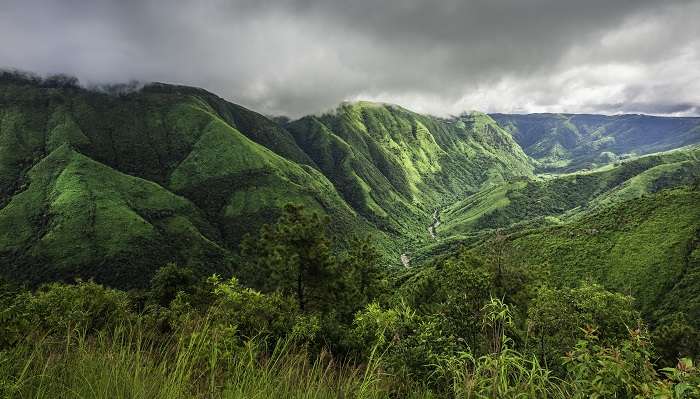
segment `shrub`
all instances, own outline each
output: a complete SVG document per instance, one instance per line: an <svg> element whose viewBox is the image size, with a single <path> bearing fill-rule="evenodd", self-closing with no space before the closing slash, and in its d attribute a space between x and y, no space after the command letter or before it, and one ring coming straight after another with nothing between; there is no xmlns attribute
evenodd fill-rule
<svg viewBox="0 0 700 399"><path fill-rule="evenodd" d="M555 288L543 287L538 290L528 310L528 327L535 340L535 350L549 366L556 367L564 353L575 345L585 335L581 327L589 325L595 328L598 340L605 344L616 344L627 338L628 327L635 327L641 323L640 314L633 309L633 298L619 293L613 293L595 284L585 283L576 288Z"/></svg>
<svg viewBox="0 0 700 399"><path fill-rule="evenodd" d="M209 279L214 288L215 301L209 312L213 325L218 328L224 328L235 331L235 335L245 339L249 339L257 337L280 339L293 332L299 313L294 301L277 293L265 294L258 291L240 286L236 277L224 282L219 281L219 277L215 276ZM308 320L303 320L304 324Z"/></svg>
<svg viewBox="0 0 700 399"><path fill-rule="evenodd" d="M133 318L129 297L125 292L108 288L91 281L85 282L79 281L73 285L54 283L43 286L34 294L26 294L17 299L27 302L27 316L31 318L33 328L44 331L64 333L65 331L94 332L106 328Z"/></svg>

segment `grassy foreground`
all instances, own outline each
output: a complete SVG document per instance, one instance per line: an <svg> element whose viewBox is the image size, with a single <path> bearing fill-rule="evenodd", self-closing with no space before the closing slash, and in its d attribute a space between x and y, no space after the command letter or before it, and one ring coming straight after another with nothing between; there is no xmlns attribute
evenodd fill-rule
<svg viewBox="0 0 700 399"><path fill-rule="evenodd" d="M562 379L533 357L525 356L510 348L513 341L505 335L510 319L508 307L498 300L490 300L483 325L485 335L499 334L493 342L492 353L476 358L467 352L434 366L432 375L447 382L441 389L430 388L419 381L408 381L385 371L385 354L391 349L375 345L367 358L360 361L338 360L328 351L311 349L301 335L293 334L271 346L260 337L239 342L206 319L185 321L179 330L167 335L156 334L139 320L90 333L69 329L62 334L33 334L11 349L0 351L0 395L9 398L383 398L397 397L418 398L448 397L459 398L561 398L614 397L696 398L700 393L700 371L687 359L681 360L677 367L663 369L657 374L649 361L648 343L640 330L630 332L630 338L618 348L607 348L597 344L593 330L564 357L569 373Z"/></svg>
<svg viewBox="0 0 700 399"><path fill-rule="evenodd" d="M104 332L92 337L68 334L60 340L45 338L3 354L0 358L0 377L3 382L0 389L6 397L29 398L270 398L298 398L377 397L383 397L378 378L360 367L336 363L326 351L311 358L307 351L283 343L270 353L262 349L262 341L252 339L240 347L228 348L215 336L205 323L187 333L181 332L162 342L145 336L144 330L136 326L121 326L111 333Z"/></svg>
<svg viewBox="0 0 700 399"><path fill-rule="evenodd" d="M197 276L192 269L170 264L159 269L147 290L121 291L92 282L53 283L31 290L12 281L0 282L0 398L529 398L700 398L700 370L694 366L700 350L692 313L677 312L649 332L633 297L584 280L565 286L552 285L532 268L510 261L505 251L479 257L467 251L391 276L377 267L378 252L369 239L354 239L346 252L335 254L324 228L329 220L290 205L275 225L266 225L257 237L246 236L241 247L247 261L240 266L237 277Z"/></svg>

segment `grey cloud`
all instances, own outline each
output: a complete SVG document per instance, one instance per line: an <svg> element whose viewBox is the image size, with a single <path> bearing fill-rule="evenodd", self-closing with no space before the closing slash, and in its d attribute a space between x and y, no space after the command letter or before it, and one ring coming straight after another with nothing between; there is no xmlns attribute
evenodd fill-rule
<svg viewBox="0 0 700 399"><path fill-rule="evenodd" d="M327 109L344 100L363 98L394 102L438 115L455 114L467 109L510 112L551 111L614 113L637 107L656 113L698 112L694 105L677 112L672 104L700 104L700 1L605 0L579 1L543 0L449 0L433 1L411 0L232 0L191 1L185 0L96 0L88 2L73 0L7 0L0 5L0 66L20 68L44 74L62 72L76 75L86 84L135 80L172 82L202 86L231 100L263 112L295 116Z"/></svg>
<svg viewBox="0 0 700 399"><path fill-rule="evenodd" d="M609 112L613 111L615 113L639 113L657 115L696 115L700 109L700 104L684 103L632 103L600 104L592 108L594 112Z"/></svg>

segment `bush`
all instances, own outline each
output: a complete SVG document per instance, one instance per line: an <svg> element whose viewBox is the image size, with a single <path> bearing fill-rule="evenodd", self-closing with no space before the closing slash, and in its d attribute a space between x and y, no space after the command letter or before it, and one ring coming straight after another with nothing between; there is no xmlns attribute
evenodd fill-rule
<svg viewBox="0 0 700 399"><path fill-rule="evenodd" d="M157 270L152 279L148 295L150 301L166 308L176 297L179 291L189 294L203 294L201 287L197 287L200 281L191 269L184 267L180 267L174 263L170 263Z"/></svg>
<svg viewBox="0 0 700 399"><path fill-rule="evenodd" d="M633 298L619 293L613 293L595 284L584 283L578 288L555 288L543 287L538 290L528 310L528 327L535 340L535 350L544 361L552 367L556 367L564 353L575 345L585 334L581 327L588 326L595 329L598 340L607 345L618 344L627 338L628 327L637 327L641 322L640 314L633 309Z"/></svg>
<svg viewBox="0 0 700 399"><path fill-rule="evenodd" d="M29 316L26 302L22 300L18 300L18 297L26 298L27 293L15 285L0 278L0 349L12 346L18 342L26 333L29 327Z"/></svg>
<svg viewBox="0 0 700 399"><path fill-rule="evenodd" d="M214 288L215 301L209 312L214 328L227 329L242 339L263 338L270 338L274 341L282 338L294 331L295 324L300 316L297 306L293 300L278 293L264 294L258 291L240 286L236 277L224 282L219 282L219 277L215 276L209 280Z"/></svg>
<svg viewBox="0 0 700 399"><path fill-rule="evenodd" d="M134 315L131 311L131 303L128 296L125 292L104 287L91 281L87 282L78 281L77 284L72 285L53 283L43 286L34 294L27 293L17 298L18 301L23 301L27 304L25 317L31 320L32 329L47 332L55 332L63 334L67 331L88 332L95 332L132 319Z"/></svg>
<svg viewBox="0 0 700 399"><path fill-rule="evenodd" d="M574 397L579 398L604 397L622 397L626 398L641 397L652 397L653 383L658 379L650 361L651 353L651 346L646 333L642 330L630 330L628 339L619 346L607 346L601 344L595 329L589 327L585 332L585 338L579 341L571 352L566 355L564 362L569 377L573 385Z"/></svg>

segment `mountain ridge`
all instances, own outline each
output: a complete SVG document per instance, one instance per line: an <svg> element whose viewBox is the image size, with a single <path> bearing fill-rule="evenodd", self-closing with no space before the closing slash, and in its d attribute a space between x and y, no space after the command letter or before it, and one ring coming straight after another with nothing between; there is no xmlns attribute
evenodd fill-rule
<svg viewBox="0 0 700 399"><path fill-rule="evenodd" d="M126 276L125 270L145 270L144 277L170 260L203 266L211 270L230 270L236 262L236 247L242 236L275 219L286 202L297 202L312 210L331 216L336 234L371 234L395 263L403 246L430 239L426 231L436 201L453 189L476 191L490 181L502 181L514 175L531 175L532 165L516 143L487 116L464 118L461 128L398 107L382 105L341 106L336 116L313 117L283 125L201 89L161 84L146 85L139 90L113 94L90 91L63 80L41 82L3 75L0 79L0 224L8 232L20 225L30 226L27 234L12 238L6 235L0 241L0 272L40 270L35 281L57 278L96 277L115 285L129 284L119 278L107 279L98 270L113 268L115 275ZM140 238L125 215L121 223L99 225L106 235L91 239L90 256L72 257L67 247L43 245L41 236L60 236L61 221L74 221L77 226L62 235L69 241L82 241L77 231L96 229L91 206L96 192L119 214L132 215L143 199L122 200L145 180L158 186L150 195L185 199L210 226L210 241L222 249L214 258L202 253L190 259L177 256L176 252L146 250L162 239L175 243L189 239L191 227L169 230L142 217L149 239ZM34 169L46 159L66 158L73 183L66 207L52 207L52 197L40 193L67 189L52 177L53 170ZM110 237L123 237L121 254L110 252ZM118 190L108 189L108 181L123 181ZM141 259L136 254L143 251L161 255ZM172 218L180 217L175 210L160 209ZM62 264L57 270L44 270L46 264Z"/></svg>

